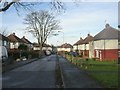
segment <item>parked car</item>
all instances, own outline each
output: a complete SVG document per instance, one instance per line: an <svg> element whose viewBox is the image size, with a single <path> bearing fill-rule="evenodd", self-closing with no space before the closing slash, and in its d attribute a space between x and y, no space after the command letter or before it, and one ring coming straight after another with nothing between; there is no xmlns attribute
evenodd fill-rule
<svg viewBox="0 0 120 90"><path fill-rule="evenodd" d="M8 61L8 52L5 46L0 46L0 62L4 63L7 59Z"/></svg>
<svg viewBox="0 0 120 90"><path fill-rule="evenodd" d="M46 50L45 54L48 55L52 54L51 53L51 51L50 50Z"/></svg>

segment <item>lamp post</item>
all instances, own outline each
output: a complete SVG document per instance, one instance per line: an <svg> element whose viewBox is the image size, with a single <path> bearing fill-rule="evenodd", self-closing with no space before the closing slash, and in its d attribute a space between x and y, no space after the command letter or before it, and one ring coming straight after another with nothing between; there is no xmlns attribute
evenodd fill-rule
<svg viewBox="0 0 120 90"><path fill-rule="evenodd" d="M60 32L63 34L63 47L62 48L64 49L64 32L62 31L57 31ZM64 51L63 49L63 55L65 55Z"/></svg>

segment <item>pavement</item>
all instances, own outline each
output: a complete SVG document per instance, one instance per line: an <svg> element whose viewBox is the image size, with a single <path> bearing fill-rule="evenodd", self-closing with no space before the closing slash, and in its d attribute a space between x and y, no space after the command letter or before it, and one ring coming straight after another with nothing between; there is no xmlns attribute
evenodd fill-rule
<svg viewBox="0 0 120 90"><path fill-rule="evenodd" d="M69 62L64 58L60 56L58 56L59 58L59 62L62 74L63 84L64 84L64 88L102 88L102 86L96 81L90 77L89 76L85 71L79 69L74 65Z"/></svg>

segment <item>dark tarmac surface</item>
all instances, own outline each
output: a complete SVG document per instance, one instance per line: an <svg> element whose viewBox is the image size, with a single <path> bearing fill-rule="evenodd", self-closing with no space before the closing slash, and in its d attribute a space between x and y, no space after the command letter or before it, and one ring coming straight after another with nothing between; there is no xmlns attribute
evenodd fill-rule
<svg viewBox="0 0 120 90"><path fill-rule="evenodd" d="M58 88L56 84L56 75L55 71L56 69L56 65L58 65L58 62L60 67L61 73L60 71L63 84L63 88L102 88L97 81L94 80L85 73L84 71L80 70L69 62L64 58L60 56L59 55L57 59L55 54L41 59L39 59L35 61L30 63L16 68L11 70L4 73L3 72L2 79L2 88Z"/></svg>
<svg viewBox="0 0 120 90"><path fill-rule="evenodd" d="M99 85L97 81L94 80L85 73L85 71L79 69L73 65L65 59L60 56L59 57L59 62L62 74L63 74L62 77L63 75L64 87L67 88L101 88L103 87Z"/></svg>
<svg viewBox="0 0 120 90"><path fill-rule="evenodd" d="M8 72L5 72L2 76L2 88L53 88L57 87L55 85L55 71L56 61L56 57L55 55L51 55L51 56L38 60L28 64L22 66L12 70Z"/></svg>

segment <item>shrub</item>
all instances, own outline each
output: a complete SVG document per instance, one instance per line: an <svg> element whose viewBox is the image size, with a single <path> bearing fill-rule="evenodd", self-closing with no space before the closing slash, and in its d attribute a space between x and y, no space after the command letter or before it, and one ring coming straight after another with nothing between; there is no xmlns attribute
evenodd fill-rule
<svg viewBox="0 0 120 90"><path fill-rule="evenodd" d="M39 56L39 51L30 51L30 54L28 55L31 55L31 58L38 58Z"/></svg>
<svg viewBox="0 0 120 90"><path fill-rule="evenodd" d="M8 51L9 60L11 60L8 62L13 63L16 59L20 58L20 52L16 50L12 51Z"/></svg>
<svg viewBox="0 0 120 90"><path fill-rule="evenodd" d="M93 61L96 61L96 58L92 58Z"/></svg>
<svg viewBox="0 0 120 90"><path fill-rule="evenodd" d="M89 61L89 59L87 58L84 60Z"/></svg>

